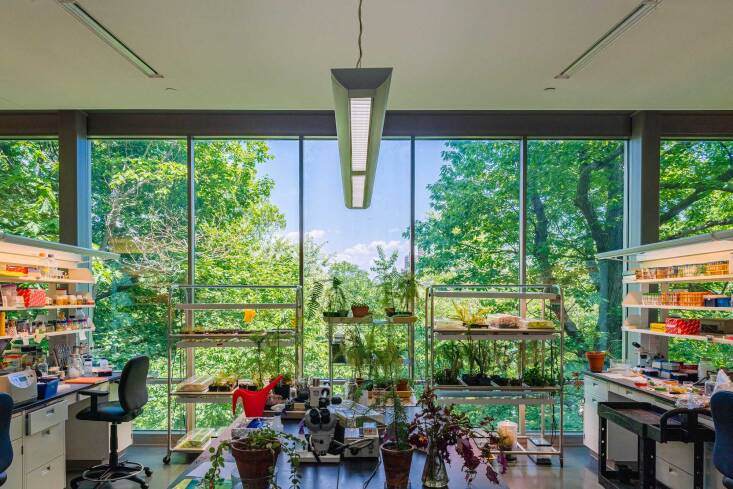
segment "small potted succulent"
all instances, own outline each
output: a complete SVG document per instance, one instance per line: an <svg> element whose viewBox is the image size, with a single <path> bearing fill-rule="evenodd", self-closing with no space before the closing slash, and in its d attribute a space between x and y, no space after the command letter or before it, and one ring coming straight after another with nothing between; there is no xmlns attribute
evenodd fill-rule
<svg viewBox="0 0 733 489"><path fill-rule="evenodd" d="M276 431L267 427L250 432L244 437L221 442L215 450L212 446L209 450L211 466L203 478L203 486L207 489L215 489L221 485L220 471L224 464L223 450L229 449L235 461L240 478L247 489L280 489L274 476L274 472L280 453L284 452L287 456L290 467L290 487L298 489L300 485L300 477L298 471L300 459L297 450L303 446L303 441L293 435Z"/></svg>
<svg viewBox="0 0 733 489"><path fill-rule="evenodd" d="M486 476L492 483L499 484L498 475L491 463L493 456L490 445L499 441L495 435L476 452L473 446L478 446L474 439L475 435L467 414L455 410L453 405L445 406L438 405L434 389L427 387L417 402L421 409L415 416L410 429L410 441L413 446L428 449L422 477L423 486L430 488L443 488L448 486L448 475L445 464L450 462L449 447L455 447L455 451L462 459L462 469L467 485L471 485L477 474L477 470L483 463ZM493 419L488 417L479 422L486 432L493 433ZM497 458L501 473L506 472L506 458L501 450Z"/></svg>
<svg viewBox="0 0 733 489"><path fill-rule="evenodd" d="M361 318L367 316L369 313L369 305L362 303L351 303L351 310L354 318Z"/></svg>

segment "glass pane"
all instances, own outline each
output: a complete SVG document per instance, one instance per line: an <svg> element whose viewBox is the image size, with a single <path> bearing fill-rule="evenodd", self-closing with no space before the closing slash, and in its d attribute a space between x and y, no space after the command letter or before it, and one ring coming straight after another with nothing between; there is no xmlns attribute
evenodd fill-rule
<svg viewBox="0 0 733 489"><path fill-rule="evenodd" d="M422 140L416 142L416 171L415 194L416 221L415 230L417 279L423 284L517 284L519 279L518 231L519 227L519 157L520 145L518 141L466 140ZM455 314L452 301L440 300L435 303L435 316L444 318ZM419 374L424 375L425 347L422 341L418 343ZM421 296L417 310L423 324L425 302ZM436 373L443 366L444 356L437 355ZM477 301L465 301L465 306L478 307ZM420 326L417 337L424 338L424 329Z"/></svg>
<svg viewBox="0 0 733 489"><path fill-rule="evenodd" d="M565 293L566 377L585 369L584 351L608 348L617 357L621 351L621 263L608 260L596 261L594 255L599 252L623 248L624 141L602 141L554 140L528 142L528 197L527 210L528 232L528 274L530 283L561 284ZM582 431L581 391L569 385L566 389L565 429ZM560 309L552 309L556 317Z"/></svg>
<svg viewBox="0 0 733 489"><path fill-rule="evenodd" d="M151 377L163 377L167 375L166 358L167 332L167 296L170 285L185 281L187 266L187 237L186 142L182 140L158 140L98 139L92 141L92 211L93 243L100 248L122 254L119 261L95 261L94 270L96 276L95 347L119 369L132 356L144 354L151 358ZM135 425L149 429L165 429L165 419L165 396L146 408L146 416ZM184 375L178 356L174 365L174 376ZM152 390L160 391L159 385Z"/></svg>
<svg viewBox="0 0 733 489"><path fill-rule="evenodd" d="M0 140L0 194L6 197L6 205L0 206L0 230L8 233L26 237L54 241L59 240L58 185L58 142L54 140Z"/></svg>
<svg viewBox="0 0 733 489"><path fill-rule="evenodd" d="M402 140L386 140L382 142L374 185L371 206L366 209L347 209L344 202L337 141L333 140L307 140L304 145L305 287L306 302L311 298L317 305L306 314L305 345L306 376L328 376L328 350L325 325L322 320L322 312L329 309L349 308L352 303L366 303L376 319L385 317L385 300L391 304L393 298L381 298L379 288L380 278L390 273L401 274L409 270L410 180L410 142ZM342 280L345 299L341 305L329 299L331 276ZM396 328L392 338L402 359L407 358L405 328ZM369 327L336 330L336 335L345 335L347 344L353 344L354 334L365 340ZM356 373L343 361L335 367L334 377L360 376L366 373ZM378 345L384 345L388 338L381 329L373 336ZM315 283L323 285L323 294L313 294Z"/></svg>
<svg viewBox="0 0 733 489"><path fill-rule="evenodd" d="M663 140L660 149L660 241L691 236L733 227L733 141L717 140ZM728 367L733 350L731 345L708 344L703 342L672 339L669 345L669 358L696 364L701 358L709 358L717 367ZM730 283L706 283L691 286L690 290L709 291L714 294L729 294ZM700 317L700 312L676 311L678 315L685 317ZM702 313L708 315L727 316L723 313Z"/></svg>
<svg viewBox="0 0 733 489"><path fill-rule="evenodd" d="M299 144L297 140L219 140L196 140L195 145L196 230L196 283L210 285L297 285L299 281L298 245L299 213ZM240 379L251 379L262 385L280 374L295 375L295 349L292 342L286 347L274 340L262 342L257 348L199 348L195 350L195 372L221 376L235 376ZM251 321L245 321L242 310L204 311L194 313L194 326L207 331L213 330L293 328L295 324L295 310L260 310ZM202 289L196 291L196 302L233 303L296 303L295 290ZM231 411L224 406L197 405L197 426L223 426L231 421Z"/></svg>
<svg viewBox="0 0 733 489"><path fill-rule="evenodd" d="M694 141L664 140L661 145L660 160L660 240L675 239L733 227L733 141L716 141L704 140Z"/></svg>

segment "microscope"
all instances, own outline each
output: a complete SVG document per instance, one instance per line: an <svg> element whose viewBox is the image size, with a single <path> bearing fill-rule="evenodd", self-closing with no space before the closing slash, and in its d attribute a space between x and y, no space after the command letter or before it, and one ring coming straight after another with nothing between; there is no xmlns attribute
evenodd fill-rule
<svg viewBox="0 0 733 489"><path fill-rule="evenodd" d="M303 420L304 425L307 429L306 440L306 450L299 452L301 463L338 463L341 459L342 454L346 457L366 457L371 458L378 457L379 447L379 439L375 424L371 430L350 429L345 428L336 412L328 407L333 403L337 405L341 403L340 397L324 397L319 398L317 407L309 407Z"/></svg>

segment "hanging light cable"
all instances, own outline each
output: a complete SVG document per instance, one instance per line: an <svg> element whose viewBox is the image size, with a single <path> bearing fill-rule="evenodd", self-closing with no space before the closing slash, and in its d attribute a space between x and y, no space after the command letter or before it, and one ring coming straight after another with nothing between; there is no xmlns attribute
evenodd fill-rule
<svg viewBox="0 0 733 489"><path fill-rule="evenodd" d="M362 44L363 32L362 4L364 0L359 0L357 14L359 29L357 41L358 55L355 68L332 69L331 74L335 106L335 114L345 205L349 208L369 208L381 140L392 68L362 68L363 50Z"/></svg>

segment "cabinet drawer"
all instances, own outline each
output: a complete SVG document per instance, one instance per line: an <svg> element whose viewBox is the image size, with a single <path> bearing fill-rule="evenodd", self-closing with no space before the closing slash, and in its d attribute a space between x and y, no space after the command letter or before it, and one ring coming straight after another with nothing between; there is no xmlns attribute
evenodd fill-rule
<svg viewBox="0 0 733 489"><path fill-rule="evenodd" d="M29 455L23 458L24 464L24 471L27 473L41 466L58 457L65 455L65 426L63 422L30 436L24 438L23 442L24 448L24 453Z"/></svg>
<svg viewBox="0 0 733 489"><path fill-rule="evenodd" d="M64 489L66 484L65 463L64 457L61 456L43 465L27 474L25 478L25 489Z"/></svg>
<svg viewBox="0 0 733 489"><path fill-rule="evenodd" d="M68 406L66 401L62 401L44 407L35 411L30 412L26 414L26 435L28 436L45 430L57 424L65 422L68 416Z"/></svg>
<svg viewBox="0 0 733 489"><path fill-rule="evenodd" d="M666 485L670 489L689 489L695 486L694 485L693 476L687 472L663 459L657 458L656 463L656 479Z"/></svg>
<svg viewBox="0 0 733 489"><path fill-rule="evenodd" d="M651 396L646 395L632 388L619 385L613 383L610 387L610 392L631 400L639 402L647 402L651 401Z"/></svg>
<svg viewBox="0 0 733 489"><path fill-rule="evenodd" d="M15 415L11 418L10 431L10 440L17 440L23 436L23 420L24 418L22 413Z"/></svg>
<svg viewBox="0 0 733 489"><path fill-rule="evenodd" d="M656 443L656 453L658 457L690 474L694 473L694 444L688 444L677 442L671 442L667 443Z"/></svg>
<svg viewBox="0 0 733 489"><path fill-rule="evenodd" d="M608 397L609 385L605 382L590 376L585 376L584 387L584 392L586 400L591 397L603 402L607 401Z"/></svg>

